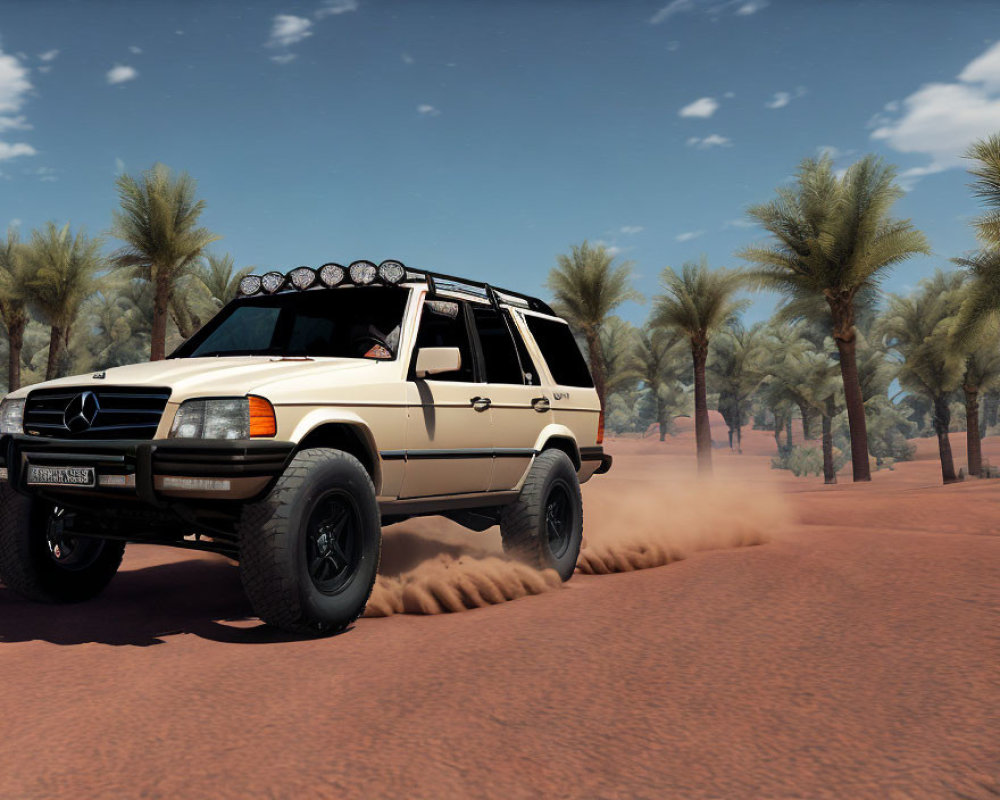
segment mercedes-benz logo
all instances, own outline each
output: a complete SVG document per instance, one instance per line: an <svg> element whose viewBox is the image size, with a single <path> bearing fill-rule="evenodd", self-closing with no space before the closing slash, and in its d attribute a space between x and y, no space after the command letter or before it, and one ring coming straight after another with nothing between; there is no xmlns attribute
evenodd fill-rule
<svg viewBox="0 0 1000 800"><path fill-rule="evenodd" d="M85 391L71 399L66 407L63 419L65 427L71 432L78 433L89 429L93 424L100 410L99 402L95 392Z"/></svg>

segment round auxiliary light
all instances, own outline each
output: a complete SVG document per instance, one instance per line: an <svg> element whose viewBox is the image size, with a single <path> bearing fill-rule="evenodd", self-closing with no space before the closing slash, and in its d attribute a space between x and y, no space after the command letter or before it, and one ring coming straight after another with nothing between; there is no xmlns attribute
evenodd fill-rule
<svg viewBox="0 0 1000 800"><path fill-rule="evenodd" d="M349 270L351 281L357 285L368 285L374 282L378 273L378 268L372 262L363 260L353 262L350 266Z"/></svg>
<svg viewBox="0 0 1000 800"><path fill-rule="evenodd" d="M344 268L340 265L335 263L328 263L321 266L319 273L319 278L324 285L331 288L337 286L344 280L345 272Z"/></svg>
<svg viewBox="0 0 1000 800"><path fill-rule="evenodd" d="M261 277L261 284L264 291L270 294L277 292L283 286L286 278L281 274L277 272L269 272Z"/></svg>
<svg viewBox="0 0 1000 800"><path fill-rule="evenodd" d="M299 290L305 290L309 288L316 282L317 276L316 272L310 268L305 266L301 266L291 271L288 275L288 277L294 287Z"/></svg>
<svg viewBox="0 0 1000 800"><path fill-rule="evenodd" d="M254 275L249 275L242 278L239 283L239 291L241 295L247 296L255 294L259 292L261 288L261 277Z"/></svg>
<svg viewBox="0 0 1000 800"><path fill-rule="evenodd" d="M399 283L404 279L406 272L405 267L401 262L394 260L386 260L381 263L378 268L378 274L382 281L388 284L394 285Z"/></svg>

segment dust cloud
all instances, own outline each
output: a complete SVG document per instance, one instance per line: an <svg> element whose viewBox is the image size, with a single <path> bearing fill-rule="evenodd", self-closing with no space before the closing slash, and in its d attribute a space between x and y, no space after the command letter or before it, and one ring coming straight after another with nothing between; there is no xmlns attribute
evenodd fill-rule
<svg viewBox="0 0 1000 800"><path fill-rule="evenodd" d="M608 574L662 566L683 559L699 551L758 545L768 541L773 531L790 521L783 498L770 486L729 481L703 481L684 476L644 472L640 475L591 481L584 486L584 540L576 571L587 574ZM561 588L561 582L553 570L540 571L504 556L498 527L482 533L471 532L444 518L432 517L411 520L385 528L381 570L364 616L383 617L395 614L439 614L479 608Z"/></svg>

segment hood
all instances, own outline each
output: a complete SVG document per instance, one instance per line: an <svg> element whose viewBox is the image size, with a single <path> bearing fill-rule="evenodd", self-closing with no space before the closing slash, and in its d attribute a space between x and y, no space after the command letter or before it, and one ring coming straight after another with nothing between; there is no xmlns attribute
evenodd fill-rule
<svg viewBox="0 0 1000 800"><path fill-rule="evenodd" d="M65 377L23 388L10 394L11 398L23 398L33 389L66 386L135 386L168 387L172 389L171 402L178 402L193 397L259 393L265 396L267 385L280 381L298 379L313 382L326 378L331 381L357 383L373 381L377 373L385 380L389 375L389 366L397 363L358 359L283 359L267 356L240 356L172 359L110 368L104 372Z"/></svg>

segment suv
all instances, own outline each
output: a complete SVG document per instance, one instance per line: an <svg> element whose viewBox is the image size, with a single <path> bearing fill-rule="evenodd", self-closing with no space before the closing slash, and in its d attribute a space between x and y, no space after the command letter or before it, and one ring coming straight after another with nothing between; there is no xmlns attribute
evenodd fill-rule
<svg viewBox="0 0 1000 800"><path fill-rule="evenodd" d="M580 483L612 466L603 450L603 415L590 373L569 327L541 300L471 281L407 268L397 261L356 262L243 277L238 296L164 361L112 368L95 374L58 379L10 393L0 406L0 578L10 589L39 602L72 602L91 598L103 590L120 566L126 541L214 551L239 560L242 583L256 613L267 623L295 632L326 633L343 629L361 614L373 587L380 555L381 526L418 515L441 514L477 532L499 523L505 551L539 568L554 568L565 581L573 572L583 534Z"/></svg>

